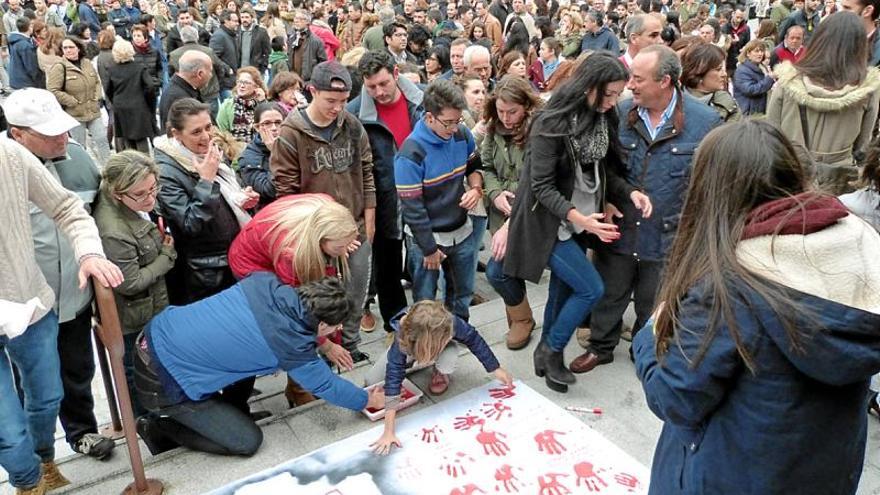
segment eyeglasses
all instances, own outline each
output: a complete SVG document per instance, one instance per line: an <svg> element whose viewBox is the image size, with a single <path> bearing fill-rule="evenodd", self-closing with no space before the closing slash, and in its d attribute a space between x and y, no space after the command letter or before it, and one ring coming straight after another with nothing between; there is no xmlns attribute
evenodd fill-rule
<svg viewBox="0 0 880 495"><path fill-rule="evenodd" d="M281 120L274 120L270 121L260 122L258 125L265 128L278 127L282 125L283 121Z"/></svg>
<svg viewBox="0 0 880 495"><path fill-rule="evenodd" d="M252 86L256 84L252 81L246 80L241 80L237 82L238 85L245 86Z"/></svg>
<svg viewBox="0 0 880 495"><path fill-rule="evenodd" d="M136 196L128 193L122 193L122 195L137 203L141 203L153 197L157 196L161 189L161 185L157 184L155 186L145 193Z"/></svg>
<svg viewBox="0 0 880 495"><path fill-rule="evenodd" d="M451 122L442 120L436 117L433 118L444 127L444 129L448 130L451 128L456 128L460 124L464 122L464 118L460 118L456 120Z"/></svg>

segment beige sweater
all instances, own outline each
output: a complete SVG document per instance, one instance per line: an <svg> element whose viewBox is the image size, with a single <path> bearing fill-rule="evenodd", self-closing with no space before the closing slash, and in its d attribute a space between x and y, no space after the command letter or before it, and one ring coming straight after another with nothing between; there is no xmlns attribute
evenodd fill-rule
<svg viewBox="0 0 880 495"><path fill-rule="evenodd" d="M0 239L0 272L2 276L0 283L0 299L21 303L37 296L45 308L53 308L55 297L40 270L35 257L28 201L32 201L53 220L70 241L77 260L88 254L104 254L95 222L88 214L78 196L62 187L39 160L21 145L9 139L0 139L0 224L2 228ZM50 309L37 311L32 319L32 323L43 317Z"/></svg>

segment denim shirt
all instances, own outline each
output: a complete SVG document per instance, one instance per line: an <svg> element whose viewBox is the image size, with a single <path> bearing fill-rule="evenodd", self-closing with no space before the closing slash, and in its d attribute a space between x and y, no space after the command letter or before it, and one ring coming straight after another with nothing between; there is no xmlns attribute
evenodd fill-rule
<svg viewBox="0 0 880 495"><path fill-rule="evenodd" d="M678 97L678 92L676 89L668 105L661 116L659 123L655 126L652 125L648 109L642 107L638 107L638 114L644 123L646 128L650 135L652 140L655 140L659 132L671 117L674 111Z"/></svg>

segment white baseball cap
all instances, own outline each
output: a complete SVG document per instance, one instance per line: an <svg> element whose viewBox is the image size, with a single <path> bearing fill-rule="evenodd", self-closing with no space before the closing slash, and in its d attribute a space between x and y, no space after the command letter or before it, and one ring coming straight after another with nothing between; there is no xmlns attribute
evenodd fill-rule
<svg viewBox="0 0 880 495"><path fill-rule="evenodd" d="M65 112L53 94L47 90L35 88L27 88L14 91L6 99L2 106L7 121L9 125L29 128L41 134L51 137L61 135L78 126L79 122Z"/></svg>

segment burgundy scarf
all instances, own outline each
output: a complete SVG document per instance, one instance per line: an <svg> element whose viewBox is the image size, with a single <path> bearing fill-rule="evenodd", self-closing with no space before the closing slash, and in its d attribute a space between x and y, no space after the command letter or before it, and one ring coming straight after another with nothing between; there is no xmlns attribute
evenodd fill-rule
<svg viewBox="0 0 880 495"><path fill-rule="evenodd" d="M746 226L742 236L743 240L765 235L771 235L777 232L783 235L789 235L794 234L805 235L817 232L830 226L849 214L848 209L834 196L818 196L814 192L805 192L789 198L784 198L764 203L753 210L748 216Z"/></svg>

